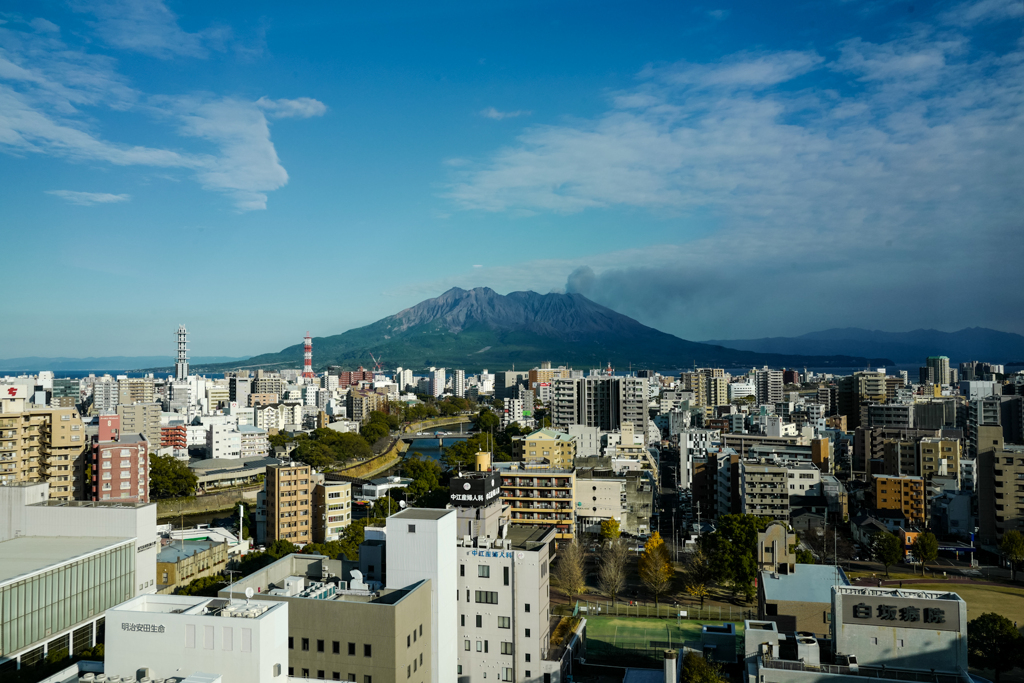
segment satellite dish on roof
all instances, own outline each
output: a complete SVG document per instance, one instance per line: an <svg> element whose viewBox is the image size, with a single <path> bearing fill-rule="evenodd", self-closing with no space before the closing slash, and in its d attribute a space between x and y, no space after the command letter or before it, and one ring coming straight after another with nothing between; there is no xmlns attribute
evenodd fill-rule
<svg viewBox="0 0 1024 683"><path fill-rule="evenodd" d="M399 507L403 509L407 507L407 505L406 501L402 500L403 501L399 501Z"/></svg>
<svg viewBox="0 0 1024 683"><path fill-rule="evenodd" d="M247 587L245 590L245 595L247 599L251 599L254 595L254 591L252 587Z"/></svg>

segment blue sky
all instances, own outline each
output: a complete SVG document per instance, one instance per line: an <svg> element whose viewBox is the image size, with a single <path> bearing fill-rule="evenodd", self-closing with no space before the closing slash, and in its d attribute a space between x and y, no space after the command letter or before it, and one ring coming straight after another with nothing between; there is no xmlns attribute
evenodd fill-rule
<svg viewBox="0 0 1024 683"><path fill-rule="evenodd" d="M579 292L660 329L691 339L789 335L838 326L957 329L977 325L1024 333L1024 199L1024 48L1021 0L962 2L627 3L589 2L396 3L367 9L340 3L6 2L0 17L0 198L6 289L0 308L0 357L170 354L177 323L189 325L195 355L260 353L296 343L308 328L318 337L366 324L456 286Z"/></svg>

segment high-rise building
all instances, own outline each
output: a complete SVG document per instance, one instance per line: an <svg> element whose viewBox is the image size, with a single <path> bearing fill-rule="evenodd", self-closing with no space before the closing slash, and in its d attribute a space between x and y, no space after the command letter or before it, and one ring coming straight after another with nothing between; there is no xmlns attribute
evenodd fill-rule
<svg viewBox="0 0 1024 683"><path fill-rule="evenodd" d="M867 426L866 414L862 416L862 403L865 414L869 403L885 403L886 397L885 372L859 371L851 375L840 378L837 391L837 413L846 416L848 428L852 430L863 424Z"/></svg>
<svg viewBox="0 0 1024 683"><path fill-rule="evenodd" d="M966 450L969 458L976 458L984 442L979 438L980 428L992 426L1001 427L1001 399L997 397L990 397L967 402L966 440L967 444Z"/></svg>
<svg viewBox="0 0 1024 683"><path fill-rule="evenodd" d="M93 385L92 414L96 414L100 415L114 413L118 404L119 396L119 388L116 380L108 376L104 376L96 379Z"/></svg>
<svg viewBox="0 0 1024 683"><path fill-rule="evenodd" d="M150 475L150 444L139 432L122 430L119 415L105 415L99 417L99 431L93 442L87 469L86 499L94 501L149 503ZM159 443L159 437L154 443Z"/></svg>
<svg viewBox="0 0 1024 683"><path fill-rule="evenodd" d="M556 539L559 545L569 542L575 537L574 501L575 497L575 470L571 468L557 468L544 463L533 464L513 461L494 463L494 469L500 476L501 499L511 507L511 520L514 525L549 526L556 530Z"/></svg>
<svg viewBox="0 0 1024 683"><path fill-rule="evenodd" d="M754 371L754 377L756 388L756 400L759 405L773 405L778 402L782 402L784 385L782 371L774 370L765 368Z"/></svg>
<svg viewBox="0 0 1024 683"><path fill-rule="evenodd" d="M386 584L389 589L405 586L429 579L431 608L428 627L432 635L431 644L430 681L459 681L460 650L457 643L457 616L463 608L463 593L456 570L456 510L450 509L408 508L388 517L386 524L386 555L387 561ZM452 593L457 593L456 601L451 600ZM497 676L492 677L496 680L503 680Z"/></svg>
<svg viewBox="0 0 1024 683"><path fill-rule="evenodd" d="M946 385L950 384L950 365L948 356L932 356L927 358L926 363L926 367L931 368L933 381L936 384L941 384Z"/></svg>
<svg viewBox="0 0 1024 683"><path fill-rule="evenodd" d="M155 382L153 378L136 378L120 377L117 379L118 391L118 404L144 403L149 403L155 401Z"/></svg>
<svg viewBox="0 0 1024 683"><path fill-rule="evenodd" d="M155 403L149 403L119 404L116 413L120 420L120 433L140 435L155 447L161 440L161 421L162 405Z"/></svg>
<svg viewBox="0 0 1024 683"><path fill-rule="evenodd" d="M466 390L465 371L461 369L452 370L452 394L457 397L464 398Z"/></svg>
<svg viewBox="0 0 1024 683"><path fill-rule="evenodd" d="M337 478L338 475L325 474L323 481L315 485L313 497L313 525L312 529L314 542L323 543L339 540L343 535L345 529L352 523L352 482Z"/></svg>
<svg viewBox="0 0 1024 683"><path fill-rule="evenodd" d="M553 380L552 401L552 426L563 430L572 425L582 425L608 431L619 430L624 423L632 423L637 430L644 434L648 432L647 380L642 378L594 376L583 378L561 378Z"/></svg>
<svg viewBox="0 0 1024 683"><path fill-rule="evenodd" d="M266 506L266 543L270 544L279 539L286 540L298 545L312 542L312 520L311 493L314 485L309 465L292 462L279 465L271 465L266 468L265 490Z"/></svg>
<svg viewBox="0 0 1024 683"><path fill-rule="evenodd" d="M76 408L40 409L0 412L0 482L7 485L21 483L49 482L49 497L64 500L73 500L81 497L83 475L88 444L83 423Z"/></svg>
<svg viewBox="0 0 1024 683"><path fill-rule="evenodd" d="M188 378L187 341L187 331L185 325L181 324L177 331L177 360L175 366L175 380L182 381Z"/></svg>
<svg viewBox="0 0 1024 683"><path fill-rule="evenodd" d="M543 526L509 523L507 511L496 494L499 483L493 473L486 471L454 476L449 484L457 514L456 564L457 596L456 642L458 662L458 681L527 681L564 680L559 676L565 652L551 646L550 580L549 568L556 529Z"/></svg>
<svg viewBox="0 0 1024 683"><path fill-rule="evenodd" d="M446 378L446 373L444 368L431 368L429 376L430 386L430 394L435 398L440 396L445 392Z"/></svg>
<svg viewBox="0 0 1024 683"><path fill-rule="evenodd" d="M1011 445L1004 442L1002 428L997 425L982 425L977 428L977 469L978 515L980 539L981 543L997 545L1008 530L1018 530L1024 533L1024 475L1024 445Z"/></svg>
<svg viewBox="0 0 1024 683"><path fill-rule="evenodd" d="M925 487L924 479L919 476L906 476L874 475L874 483L875 505L876 509L883 509L901 511L909 523L916 525L924 525L926 518L925 512L926 508Z"/></svg>

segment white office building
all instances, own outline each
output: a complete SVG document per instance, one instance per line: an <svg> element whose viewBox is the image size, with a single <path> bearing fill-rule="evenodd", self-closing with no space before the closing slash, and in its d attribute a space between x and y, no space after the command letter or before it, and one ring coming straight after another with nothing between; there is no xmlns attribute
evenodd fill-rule
<svg viewBox="0 0 1024 683"><path fill-rule="evenodd" d="M431 368L428 378L429 382L429 388L430 394L434 397L439 397L444 393L446 385L446 374L444 368Z"/></svg>
<svg viewBox="0 0 1024 683"><path fill-rule="evenodd" d="M283 683L287 680L289 623L287 602L234 600L168 595L145 595L127 601L107 611L104 672L107 677L120 676L123 680L185 678L199 674L196 678L212 683L216 680L226 683Z"/></svg>
<svg viewBox="0 0 1024 683"><path fill-rule="evenodd" d="M465 397L465 391L466 387L465 374L464 370L458 369L452 371L452 394L457 397Z"/></svg>
<svg viewBox="0 0 1024 683"><path fill-rule="evenodd" d="M456 645L456 625L458 606L451 598L458 590L456 575L456 510L450 509L409 508L389 517L386 524L387 552L386 588L403 588L425 579L431 581L432 681L454 681L458 663L458 653Z"/></svg>

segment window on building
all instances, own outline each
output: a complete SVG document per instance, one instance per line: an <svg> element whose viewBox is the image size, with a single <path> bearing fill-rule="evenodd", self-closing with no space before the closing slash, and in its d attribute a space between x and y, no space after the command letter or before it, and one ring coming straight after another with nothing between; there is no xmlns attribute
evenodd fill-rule
<svg viewBox="0 0 1024 683"><path fill-rule="evenodd" d="M525 637L529 638L530 636L531 638L531 632L529 628L525 629Z"/></svg>
<svg viewBox="0 0 1024 683"><path fill-rule="evenodd" d="M324 652L325 650L325 641L323 640L317 640L317 652Z"/></svg>
<svg viewBox="0 0 1024 683"><path fill-rule="evenodd" d="M476 640L476 651L478 652L482 652L483 650L483 641L478 640L477 642Z"/></svg>
<svg viewBox="0 0 1024 683"><path fill-rule="evenodd" d="M348 642L348 655L353 656L357 655L356 654L356 643L352 642Z"/></svg>
<svg viewBox="0 0 1024 683"><path fill-rule="evenodd" d="M300 671L302 671L302 677L305 678L309 678L309 669L305 668L304 668Z"/></svg>
<svg viewBox="0 0 1024 683"><path fill-rule="evenodd" d="M363 678L363 683L372 683L372 676L370 675L364 675Z"/></svg>
<svg viewBox="0 0 1024 683"><path fill-rule="evenodd" d="M371 657L372 655L372 648L371 644L364 644L363 650L364 654L364 657Z"/></svg>
<svg viewBox="0 0 1024 683"><path fill-rule="evenodd" d="M332 644L332 650L333 654L340 654L340 642L338 641L333 641Z"/></svg>
<svg viewBox="0 0 1024 683"><path fill-rule="evenodd" d="M460 565L460 576L464 577L465 575L465 565Z"/></svg>
<svg viewBox="0 0 1024 683"><path fill-rule="evenodd" d="M478 628L482 628L482 615L477 614L479 615L476 615L476 627Z"/></svg>
<svg viewBox="0 0 1024 683"><path fill-rule="evenodd" d="M528 613L532 610L529 603L525 603L524 606L524 610L527 614Z"/></svg>
<svg viewBox="0 0 1024 683"><path fill-rule="evenodd" d="M408 533L415 533L416 531L416 526L413 524L409 524L408 527Z"/></svg>
<svg viewBox="0 0 1024 683"><path fill-rule="evenodd" d="M506 655L514 655L513 646L513 642L507 642L503 641L501 644L501 654Z"/></svg>
<svg viewBox="0 0 1024 683"><path fill-rule="evenodd" d="M340 672L332 672L332 680L336 681L340 681L341 680L341 676Z"/></svg>
<svg viewBox="0 0 1024 683"><path fill-rule="evenodd" d="M461 626L464 627L465 627L465 615L460 615ZM167 581L163 582L166 583L166 582Z"/></svg>
<svg viewBox="0 0 1024 683"><path fill-rule="evenodd" d="M485 578L489 578L490 574L490 565L478 565L478 577Z"/></svg>
<svg viewBox="0 0 1024 683"><path fill-rule="evenodd" d="M323 670L318 670L317 674L317 678L323 680L321 679L325 679L325 671Z"/></svg>
<svg viewBox="0 0 1024 683"><path fill-rule="evenodd" d="M464 640L464 650L466 651L470 651L471 649L471 641L467 639L468 640Z"/></svg>
<svg viewBox="0 0 1024 683"><path fill-rule="evenodd" d="M510 576L510 570L508 566L504 566L503 569L503 582L505 586L509 586Z"/></svg>
<svg viewBox="0 0 1024 683"><path fill-rule="evenodd" d="M498 593L489 591L475 591L475 602L485 604L498 604Z"/></svg>
<svg viewBox="0 0 1024 683"><path fill-rule="evenodd" d="M510 617L498 616L498 627L501 628L506 628L506 629L510 628Z"/></svg>
<svg viewBox="0 0 1024 683"><path fill-rule="evenodd" d="M525 662L530 662L531 660L531 654L529 653L525 653Z"/></svg>

